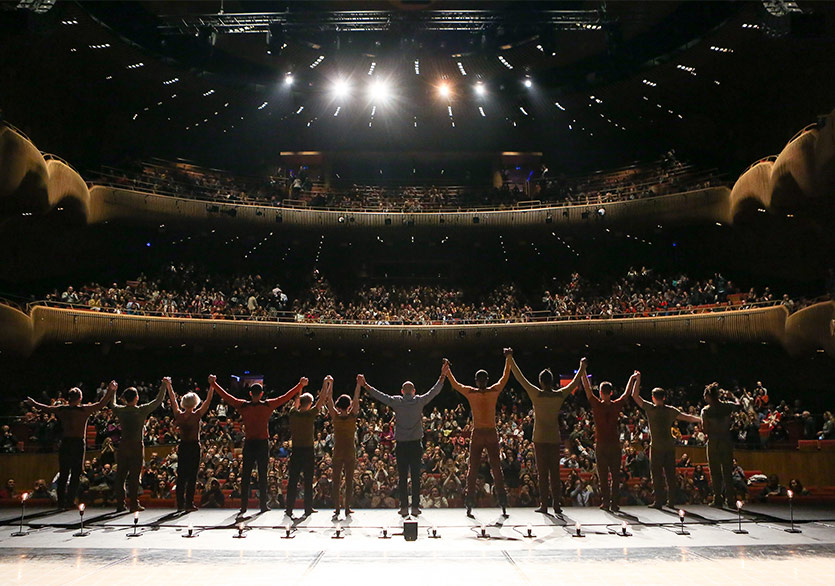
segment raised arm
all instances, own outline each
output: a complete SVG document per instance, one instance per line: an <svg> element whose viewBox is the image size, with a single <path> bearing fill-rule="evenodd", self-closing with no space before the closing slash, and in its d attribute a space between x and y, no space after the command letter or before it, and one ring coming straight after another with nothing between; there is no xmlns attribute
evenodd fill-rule
<svg viewBox="0 0 835 586"><path fill-rule="evenodd" d="M207 413L210 408L214 393L214 387L209 386L207 396L205 400L201 406L197 411L198 417L203 417Z"/></svg>
<svg viewBox="0 0 835 586"><path fill-rule="evenodd" d="M231 406L239 409L245 402L244 400L236 398L223 389L217 382L215 375L209 375L208 380L210 388L215 390L218 393L222 400Z"/></svg>
<svg viewBox="0 0 835 586"><path fill-rule="evenodd" d="M360 411L360 393L362 386L360 383L359 376L357 382L352 400L351 415L358 415ZM332 397L333 393L331 388L330 397L332 404Z"/></svg>
<svg viewBox="0 0 835 586"><path fill-rule="evenodd" d="M24 401L24 403L39 410L52 413L58 410L60 406L47 405L39 402L28 396Z"/></svg>
<svg viewBox="0 0 835 586"><path fill-rule="evenodd" d="M424 406L434 399L439 394L443 387L443 385L449 371L449 363L447 359L443 359L442 368L438 379L428 392L418 396L417 398L421 403L422 406Z"/></svg>
<svg viewBox="0 0 835 586"><path fill-rule="evenodd" d="M462 394L466 396L470 392L475 389L472 387L466 386L458 382L451 370L451 365L447 369L447 373L446 375L453 389ZM447 364L449 363L447 359Z"/></svg>
<svg viewBox="0 0 835 586"><path fill-rule="evenodd" d="M368 384L363 374L359 374L358 377L358 383L361 378L361 385L371 396L387 406L394 406L396 401L393 397L382 392Z"/></svg>
<svg viewBox="0 0 835 586"><path fill-rule="evenodd" d="M702 419L700 417L691 415L681 412L680 411L676 418L680 420L700 424L702 423Z"/></svg>
<svg viewBox="0 0 835 586"><path fill-rule="evenodd" d="M641 408L645 408L645 404L644 400L640 397L640 390L641 376L639 372L638 375L633 383L631 395L636 404Z"/></svg>
<svg viewBox="0 0 835 586"><path fill-rule="evenodd" d="M162 379L164 383L168 392L169 401L172 412L178 415L183 412L178 403L176 395L171 384L170 377L166 377Z"/></svg>
<svg viewBox="0 0 835 586"><path fill-rule="evenodd" d="M165 378L162 379L158 393L154 400L150 402L143 405L142 406L148 413L153 412L162 402L164 398L167 391L167 386Z"/></svg>
<svg viewBox="0 0 835 586"><path fill-rule="evenodd" d="M618 398L614 400L615 403L619 403L625 400L631 394L633 386L635 385L640 376L640 374L636 369L630 377L624 391Z"/></svg>
<svg viewBox="0 0 835 586"><path fill-rule="evenodd" d="M487 391L497 392L501 392L507 384L511 373L511 362L513 353L511 348L506 348L503 350L505 358L505 363L502 375L499 381L489 387Z"/></svg>
<svg viewBox="0 0 835 586"><path fill-rule="evenodd" d="M296 407L298 407L298 402L300 394L309 381L306 377L301 377L298 383L292 388L284 394L278 397L266 401L267 404L274 409L286 403L295 397L296 399Z"/></svg>
<svg viewBox="0 0 835 586"><path fill-rule="evenodd" d="M331 403L332 401L332 394L333 378L331 375L327 375L324 380L323 384L313 408L318 411L324 404L327 397L331 395Z"/></svg>
<svg viewBox="0 0 835 586"><path fill-rule="evenodd" d="M532 398L538 395L541 391L538 387L531 383L524 375L512 355L510 358L511 369L515 377L529 396Z"/></svg>
<svg viewBox="0 0 835 586"><path fill-rule="evenodd" d="M588 380L588 376L584 374L581 378L581 382L586 396L590 404L594 404L595 402L599 402L598 398L594 396L591 386ZM621 397L625 396L627 391L631 390L628 384L627 389ZM630 381L631 384L631 378Z"/></svg>
<svg viewBox="0 0 835 586"><path fill-rule="evenodd" d="M557 392L563 395L568 395L581 384L581 380L587 380L586 374L587 370L587 359L582 357L579 367L572 380L564 387L560 388Z"/></svg>

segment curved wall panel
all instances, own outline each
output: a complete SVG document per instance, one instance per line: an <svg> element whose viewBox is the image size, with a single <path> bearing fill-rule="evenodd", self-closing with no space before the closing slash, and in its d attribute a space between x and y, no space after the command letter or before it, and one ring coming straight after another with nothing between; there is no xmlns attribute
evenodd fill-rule
<svg viewBox="0 0 835 586"><path fill-rule="evenodd" d="M35 146L25 137L8 126L0 125L0 210L18 211L23 210L39 213L47 212L50 208L47 193L48 174L44 158Z"/></svg>
<svg viewBox="0 0 835 586"><path fill-rule="evenodd" d="M823 350L830 356L835 357L835 302L831 301L816 304L800 310L790 316L786 322L785 346L791 354L805 354Z"/></svg>
<svg viewBox="0 0 835 586"><path fill-rule="evenodd" d="M30 316L15 308L5 304L0 303L0 350L20 355L28 355L34 349L35 341L33 322Z"/></svg>
<svg viewBox="0 0 835 586"><path fill-rule="evenodd" d="M17 347L25 351L42 344L59 343L133 343L144 346L163 347L184 344L211 347L241 346L255 348L315 348L324 344L334 347L389 347L422 349L452 347L465 343L469 346L528 345L656 345L699 342L738 343L783 343L787 310L781 306L716 313L608 320L579 320L552 322L461 325L418 325L317 324L170 318L122 315L40 306L34 306L30 317L20 314L29 324L29 344L21 344L21 334L14 334L8 339L5 331L0 334L2 347ZM23 332L22 325L16 325L15 332Z"/></svg>

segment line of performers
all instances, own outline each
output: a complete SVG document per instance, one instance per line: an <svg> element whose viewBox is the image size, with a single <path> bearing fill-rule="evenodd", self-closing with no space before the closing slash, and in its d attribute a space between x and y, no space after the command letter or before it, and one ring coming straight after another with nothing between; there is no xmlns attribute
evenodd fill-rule
<svg viewBox="0 0 835 586"><path fill-rule="evenodd" d="M465 500L468 516L472 516L476 483L483 454L486 450L499 504L507 517L507 492L504 485L495 415L498 397L513 374L532 402L534 413L533 439L539 484L540 506L536 511L547 514L550 505L559 515L561 495L560 468L561 443L559 413L565 398L582 386L591 406L595 431L595 448L602 509L617 511L622 453L618 430L619 413L630 396L645 412L651 434L650 459L655 508L676 505L675 442L670 429L676 420L702 423L709 440L707 452L716 508L735 501L732 477L733 448L729 432L732 414L740 403L721 400L717 383L706 386L701 417L691 416L666 403L666 392L661 388L652 389L650 402L640 396L641 374L635 370L620 397L612 398L613 384L602 381L596 397L588 380L586 358L582 359L575 376L565 387L556 388L553 373L547 369L540 371L537 385L528 380L515 362L511 348L506 348L503 376L491 385L487 371L477 370L473 386L462 384L454 377L448 360L444 359L439 378L429 391L418 395L412 381L403 382L399 394L387 394L370 385L363 374L357 376L353 397L345 394L333 399L333 377L326 376L316 399L304 390L309 380L303 376L293 388L279 397L266 400L260 383L249 386L249 401L231 396L210 374L207 400L203 401L192 391L177 399L168 376L163 378L157 397L149 403L138 404L138 393L132 386L122 393L123 405L116 404L117 383L112 380L100 402L83 404L79 388L69 390L67 405L51 406L26 398L29 406L55 414L64 430L59 453L58 507L73 508L83 464L87 418L109 403L122 428L118 453L115 493L118 511L143 509L138 500L139 481L144 461L143 429L147 418L168 396L180 436L176 489L177 509L195 512L194 496L201 452L199 427L215 393L242 416L244 435L240 517L246 514L253 468L257 469L261 512L269 510L267 502L267 471L269 448L269 421L273 411L292 400L289 421L292 443L286 499L288 515L292 516L300 478L304 476L304 515L313 515L314 424L324 405L333 423L332 487L336 514L350 515L356 457L356 433L361 391L394 410L400 516L420 515L419 506L424 407L440 393L446 381L468 400L472 413L472 428ZM411 508L407 479L411 476ZM343 474L345 493L340 495Z"/></svg>

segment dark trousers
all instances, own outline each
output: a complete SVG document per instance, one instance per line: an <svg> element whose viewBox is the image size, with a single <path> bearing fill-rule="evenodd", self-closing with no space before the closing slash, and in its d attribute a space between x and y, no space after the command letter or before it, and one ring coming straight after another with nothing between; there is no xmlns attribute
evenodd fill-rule
<svg viewBox="0 0 835 586"><path fill-rule="evenodd" d="M650 446L650 461L651 475L654 492L654 503L659 506L666 504L670 506L674 506L676 502L677 490L677 482L675 470L675 452L674 448L668 448L660 449Z"/></svg>
<svg viewBox="0 0 835 586"><path fill-rule="evenodd" d="M298 447L293 447L289 464L289 476L286 497L286 505L288 511L292 511L294 507L298 492L298 483L301 475L304 474L304 505L305 513L309 514L313 509L312 503L313 493L314 449L312 446Z"/></svg>
<svg viewBox="0 0 835 586"><path fill-rule="evenodd" d="M483 450L487 450L491 472L493 476L495 492L501 505L505 506L507 502L507 495L504 484L504 480L500 462L498 437L495 429L474 429L471 436L469 463L469 468L467 476L467 499L472 505L475 497L475 488ZM557 479L560 477L557 472Z"/></svg>
<svg viewBox="0 0 835 586"><path fill-rule="evenodd" d="M142 445L136 446L127 446L121 445L117 455L117 462L116 485L114 491L117 506L123 505L125 498L125 484L127 480L127 496L130 506L133 507L138 504L138 494L141 474L144 463L144 450Z"/></svg>
<svg viewBox="0 0 835 586"><path fill-rule="evenodd" d="M621 479L621 466L622 450L620 444L616 443L611 445L603 444L596 444L595 450L597 466L597 471L602 504L606 506L617 505L619 500Z"/></svg>
<svg viewBox="0 0 835 586"><path fill-rule="evenodd" d="M76 497L83 465L85 446L84 438L63 438L59 451L59 474L57 482L57 498L59 507L73 508Z"/></svg>
<svg viewBox="0 0 835 586"><path fill-rule="evenodd" d="M552 443L534 442L541 507L546 508L553 499L553 508L560 507L562 493L560 475L560 444Z"/></svg>
<svg viewBox="0 0 835 586"><path fill-rule="evenodd" d="M411 506L416 508L420 506L420 490L421 462L423 451L422 443L419 439L412 441L398 441L396 447L396 455L399 479L398 484L399 503L401 508L408 508L408 490L407 483L409 475L411 475L412 484L411 491Z"/></svg>
<svg viewBox="0 0 835 586"><path fill-rule="evenodd" d="M733 445L729 442L723 442L709 441L707 448L707 455L714 497L714 501L720 504L726 503L730 506L735 503L736 493L732 477L733 469Z"/></svg>
<svg viewBox="0 0 835 586"><path fill-rule="evenodd" d="M185 508L193 506L197 475L201 451L199 442L195 441L189 441L185 442L181 442L178 451L177 483L176 490L176 498L178 510L184 510Z"/></svg>
<svg viewBox="0 0 835 586"><path fill-rule="evenodd" d="M267 471L269 452L269 443L267 439L253 439L251 440L245 440L243 450L243 466L241 482L241 510L247 509L249 497L252 469L257 465L258 483L260 505L263 510L267 505Z"/></svg>

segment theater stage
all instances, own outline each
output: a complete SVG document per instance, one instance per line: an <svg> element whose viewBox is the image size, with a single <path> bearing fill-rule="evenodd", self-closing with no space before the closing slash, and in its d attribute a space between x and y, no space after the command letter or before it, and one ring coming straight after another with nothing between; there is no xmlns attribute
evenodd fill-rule
<svg viewBox="0 0 835 586"><path fill-rule="evenodd" d="M790 533L788 506L753 506L744 512L741 526L748 534L733 533L739 526L735 512L715 510L705 506L686 506L683 536L677 512L625 506L620 516L589 508L567 508L563 518L538 514L531 509L509 509L509 517L503 520L498 509L477 509L475 519L468 519L460 508L427 510L418 518L418 539L404 541L401 517L391 510L360 510L349 520L334 521L329 510L291 523L291 539L284 538L289 519L280 511L255 514L244 521L242 536L232 509L207 509L179 517L165 508L142 511L137 524L138 537L127 537L133 530L133 515L92 508L85 512L86 537L74 537L79 530L79 512L27 511L23 537L9 535L18 530L19 510L0 510L0 570L5 582L46 584L197 583L203 582L320 584L389 581L399 584L499 583L609 583L669 584L671 580L705 583L830 583L835 560L835 510L801 507L794 513L800 533ZM185 538L190 525L195 538ZM384 526L390 539L380 539ZM434 526L438 539L429 538ZM575 537L578 523L583 537ZM338 523L341 539L335 538Z"/></svg>

